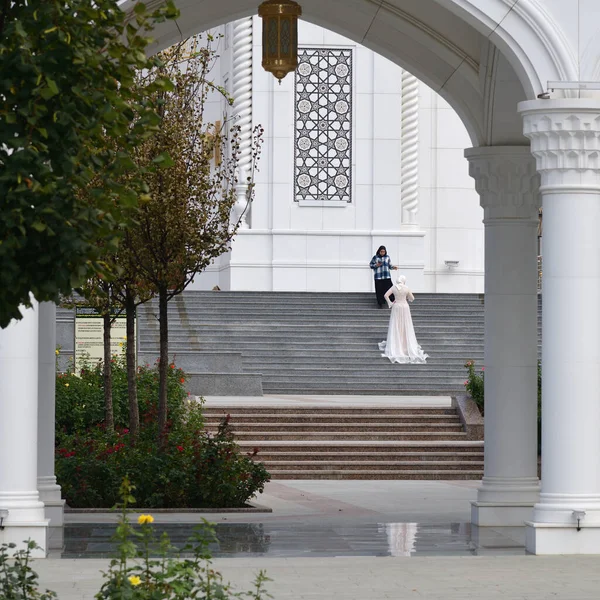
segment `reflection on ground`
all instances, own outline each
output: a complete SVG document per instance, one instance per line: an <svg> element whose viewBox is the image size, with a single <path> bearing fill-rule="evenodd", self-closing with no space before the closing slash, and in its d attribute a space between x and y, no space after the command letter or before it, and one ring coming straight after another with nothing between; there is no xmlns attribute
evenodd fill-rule
<svg viewBox="0 0 600 600"><path fill-rule="evenodd" d="M214 557L249 557L254 556L285 557L383 556L451 556L525 554L523 528L479 528L468 523L433 524L419 523L350 523L346 525L332 525L289 521L284 523L220 523L215 526L216 541L209 545ZM62 558L105 558L114 555L116 545L112 540L116 526L108 523L65 525ZM155 524L157 534L167 533L174 547L183 549L193 532L193 524Z"/></svg>

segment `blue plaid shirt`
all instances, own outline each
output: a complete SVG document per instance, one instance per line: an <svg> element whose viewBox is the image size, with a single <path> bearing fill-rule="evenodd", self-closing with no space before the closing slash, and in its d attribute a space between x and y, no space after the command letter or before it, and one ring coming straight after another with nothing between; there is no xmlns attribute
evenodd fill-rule
<svg viewBox="0 0 600 600"><path fill-rule="evenodd" d="M375 255L372 259L370 263L370 268L374 270L374 280L391 279L391 275L390 271L393 267L390 257L387 254L382 257L382 256ZM377 267L377 260L381 260L381 265Z"/></svg>

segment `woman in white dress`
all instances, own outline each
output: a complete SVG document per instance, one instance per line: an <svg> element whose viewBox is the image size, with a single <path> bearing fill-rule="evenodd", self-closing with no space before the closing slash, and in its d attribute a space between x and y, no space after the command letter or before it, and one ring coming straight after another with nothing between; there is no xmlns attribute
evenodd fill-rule
<svg viewBox="0 0 600 600"><path fill-rule="evenodd" d="M399 275L396 283L385 294L385 299L391 312L387 335L387 339L379 344L379 349L383 352L382 356L387 358L394 363L425 363L428 355L424 353L417 341L407 300L413 301L414 297L411 291L405 283L407 278L403 275ZM395 299L393 303L389 300L392 293Z"/></svg>

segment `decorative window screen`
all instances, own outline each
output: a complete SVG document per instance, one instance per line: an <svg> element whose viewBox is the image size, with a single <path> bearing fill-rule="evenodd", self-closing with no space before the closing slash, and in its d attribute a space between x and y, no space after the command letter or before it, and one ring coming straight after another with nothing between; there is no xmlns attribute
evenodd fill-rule
<svg viewBox="0 0 600 600"><path fill-rule="evenodd" d="M298 48L298 68L295 75L295 113L294 154L295 163L294 184L294 200L351 202L352 128L352 49L314 48Z"/></svg>

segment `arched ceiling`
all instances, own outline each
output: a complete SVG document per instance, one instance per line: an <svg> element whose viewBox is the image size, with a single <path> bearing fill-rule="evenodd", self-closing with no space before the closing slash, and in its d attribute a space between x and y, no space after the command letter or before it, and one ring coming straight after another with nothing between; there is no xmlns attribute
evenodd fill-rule
<svg viewBox="0 0 600 600"><path fill-rule="evenodd" d="M474 145L528 144L521 132L521 121L516 111L517 102L535 97L540 90L540 77L521 45L514 41L511 33L499 27L511 13L511 4L503 0L301 0L304 19L343 35L379 53L408 70L445 98L461 117ZM256 13L259 0L178 0L177 5L181 12L180 19L159 25L154 33L156 50L162 49L181 39L233 20ZM483 4L489 5L490 13L480 10ZM471 4L475 2L480 6L476 11ZM129 2L122 5L126 11ZM561 74L552 73L557 79Z"/></svg>

